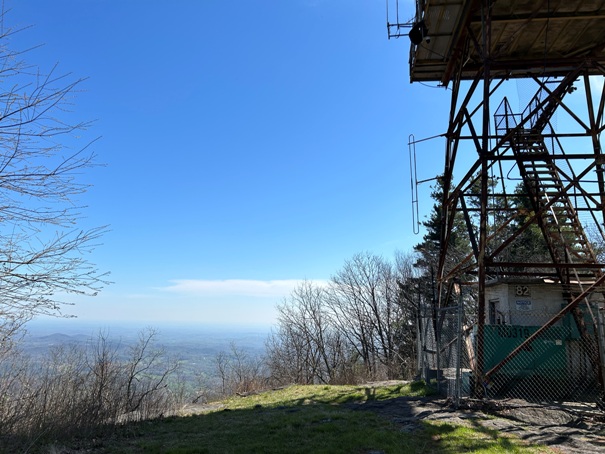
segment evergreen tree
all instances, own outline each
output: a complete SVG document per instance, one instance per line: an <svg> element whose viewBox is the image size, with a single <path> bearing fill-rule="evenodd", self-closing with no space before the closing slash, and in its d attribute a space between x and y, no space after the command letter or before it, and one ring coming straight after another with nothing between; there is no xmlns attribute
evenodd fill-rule
<svg viewBox="0 0 605 454"><path fill-rule="evenodd" d="M536 221L535 221L523 231L517 234L521 228L529 219L536 214L524 186L521 182L516 188L515 192L514 203L516 209L517 215L513 224L513 234L517 235L515 241L511 244L509 249L511 260L517 262L546 262L550 261L549 251L541 229Z"/></svg>

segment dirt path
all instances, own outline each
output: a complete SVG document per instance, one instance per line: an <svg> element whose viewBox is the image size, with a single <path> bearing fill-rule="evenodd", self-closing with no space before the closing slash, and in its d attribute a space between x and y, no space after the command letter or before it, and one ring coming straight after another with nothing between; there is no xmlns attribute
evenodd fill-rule
<svg viewBox="0 0 605 454"><path fill-rule="evenodd" d="M407 431L413 431L421 429L421 420L432 420L454 424L479 426L515 435L533 445L541 444L547 446L560 453L605 453L605 422L598 420L597 415L580 409L563 406L550 406L530 404L524 401L509 401L495 405L488 405L480 401L467 401L455 412L444 399L402 397L385 401L372 401L349 405L357 410L375 412L387 417Z"/></svg>

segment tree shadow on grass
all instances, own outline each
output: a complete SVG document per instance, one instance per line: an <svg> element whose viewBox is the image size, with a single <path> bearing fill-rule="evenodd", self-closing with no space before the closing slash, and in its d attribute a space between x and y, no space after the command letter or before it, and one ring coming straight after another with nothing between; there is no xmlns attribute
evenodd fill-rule
<svg viewBox="0 0 605 454"><path fill-rule="evenodd" d="M202 452L259 453L305 453L396 452L413 453L411 437L402 433L376 415L364 415L341 406L317 403L313 405L266 407L259 406L246 409L226 409L212 413L182 417L171 417L161 421L142 423L124 429L124 437L117 437L114 445L108 445L106 452L185 453Z"/></svg>
<svg viewBox="0 0 605 454"><path fill-rule="evenodd" d="M492 452L500 452L505 453L520 452L519 442L509 436L503 436L496 430L490 429L485 427L480 424L473 424L472 427L468 427L446 423L434 423L427 421L423 422L424 433L418 436L430 439L432 446L432 452L448 454L452 453L467 452L471 452L481 450Z"/></svg>

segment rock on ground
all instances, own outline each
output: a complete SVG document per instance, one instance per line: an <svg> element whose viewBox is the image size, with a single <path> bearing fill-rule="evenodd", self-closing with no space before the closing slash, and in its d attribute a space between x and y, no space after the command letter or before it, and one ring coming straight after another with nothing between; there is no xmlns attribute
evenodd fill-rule
<svg viewBox="0 0 605 454"><path fill-rule="evenodd" d="M427 397L418 398L402 397L384 401L371 401L349 405L359 410L376 412L390 419L406 431L421 430L421 420L430 420L461 425L479 424L488 429L494 429L503 433L512 434L532 445L542 445L547 446L560 453L605 453L605 413L572 404L562 405L543 405L529 403L521 400L493 402L467 400L462 402L458 409L454 410L450 402L444 399Z"/></svg>

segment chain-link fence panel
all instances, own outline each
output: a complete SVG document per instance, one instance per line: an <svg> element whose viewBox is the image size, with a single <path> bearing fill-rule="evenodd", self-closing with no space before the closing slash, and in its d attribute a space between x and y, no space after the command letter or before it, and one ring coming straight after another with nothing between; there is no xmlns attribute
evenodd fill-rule
<svg viewBox="0 0 605 454"><path fill-rule="evenodd" d="M599 323L594 312L588 305L580 305L575 309L570 311L557 321L551 323L552 318L551 314L527 313L515 324L487 325L483 326L483 393L485 397L498 398L521 398L531 401L577 401L596 402L602 393L602 365L599 343ZM477 338L475 342L482 342L477 330Z"/></svg>
<svg viewBox="0 0 605 454"><path fill-rule="evenodd" d="M604 311L602 302L592 303L588 299L559 315L548 312L539 312L520 307L511 315L494 317L482 326L468 324L463 313L456 307L425 311L420 321L422 335L419 341L419 369L424 380L436 390L452 399L457 404L460 398L507 399L516 398L534 402L581 402L602 406L604 367L603 348L605 344Z"/></svg>
<svg viewBox="0 0 605 454"><path fill-rule="evenodd" d="M421 359L419 363L421 375L427 384L439 392L447 395L457 400L462 396L470 396L471 388L471 372L469 358L470 338L467 334L471 331L466 325L462 306L454 306L440 309L427 310L422 315L420 324L423 329L419 349Z"/></svg>

